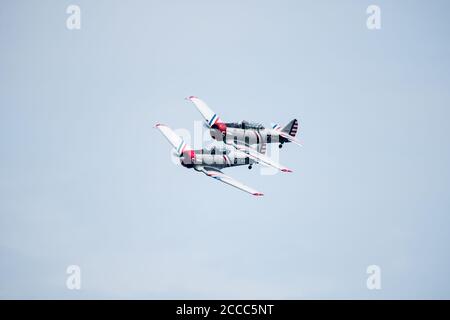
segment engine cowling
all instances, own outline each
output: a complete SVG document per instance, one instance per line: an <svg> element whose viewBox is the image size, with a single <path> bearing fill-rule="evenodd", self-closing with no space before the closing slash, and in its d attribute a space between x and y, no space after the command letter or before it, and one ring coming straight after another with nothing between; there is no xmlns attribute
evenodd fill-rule
<svg viewBox="0 0 450 320"><path fill-rule="evenodd" d="M218 121L211 127L210 133L212 138L218 141L223 141L225 136L226 136L227 127L225 123Z"/></svg>
<svg viewBox="0 0 450 320"><path fill-rule="evenodd" d="M227 127L225 123L217 121L214 125L213 127L214 127L224 134L226 134L226 131Z"/></svg>
<svg viewBox="0 0 450 320"><path fill-rule="evenodd" d="M195 157L195 151L193 150L187 150L185 151L184 151L180 158L180 161L182 165L189 168L193 167L193 166L195 163L196 158Z"/></svg>

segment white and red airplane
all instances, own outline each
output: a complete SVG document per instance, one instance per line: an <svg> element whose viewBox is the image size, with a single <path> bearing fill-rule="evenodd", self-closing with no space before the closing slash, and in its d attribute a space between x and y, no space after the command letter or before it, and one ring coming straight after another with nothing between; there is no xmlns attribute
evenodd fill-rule
<svg viewBox="0 0 450 320"><path fill-rule="evenodd" d="M196 97L192 96L187 99L193 102L204 118L209 128L212 138L218 141L223 141L225 144L233 146L236 150L246 153L248 157L257 162L277 169L283 172L292 172L292 170L278 163L255 149L252 145L258 145L269 143L280 142L280 148L284 142L292 142L301 145L294 137L297 132L298 124L296 119L292 120L288 125L281 129L275 125L273 129L266 129L261 125L252 124L244 121L241 123L224 123L219 118L203 101Z"/></svg>
<svg viewBox="0 0 450 320"><path fill-rule="evenodd" d="M226 123L221 120L214 111L211 110L204 101L194 96L186 98L191 101L202 115L206 122L206 125L210 128L210 132L213 139L220 140L228 144L235 145L237 144L247 146L263 143L279 143L279 148L282 148L282 144L291 142L301 146L301 144L295 137L298 130L298 122L296 118L291 121L284 127L275 124L270 128L266 128L260 124L252 123L245 121L238 123Z"/></svg>
<svg viewBox="0 0 450 320"><path fill-rule="evenodd" d="M168 126L161 124L157 124L155 127L160 131L176 151L176 153L180 158L181 165L187 168L192 168L197 171L202 172L208 176L256 196L262 196L262 193L224 174L220 169L237 166L246 165L250 166L257 161L253 159L246 153L230 148L226 148L218 150L214 149L208 150L204 149L194 150L179 136L170 128Z"/></svg>

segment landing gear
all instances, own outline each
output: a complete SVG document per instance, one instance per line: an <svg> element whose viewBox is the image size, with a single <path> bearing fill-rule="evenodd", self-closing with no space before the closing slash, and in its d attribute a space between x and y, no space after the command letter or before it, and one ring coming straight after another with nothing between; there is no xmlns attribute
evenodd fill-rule
<svg viewBox="0 0 450 320"><path fill-rule="evenodd" d="M278 147L279 147L280 150L283 146L283 144L281 142Z"/></svg>
<svg viewBox="0 0 450 320"><path fill-rule="evenodd" d="M250 171L252 169L252 165L249 165L248 168Z"/></svg>

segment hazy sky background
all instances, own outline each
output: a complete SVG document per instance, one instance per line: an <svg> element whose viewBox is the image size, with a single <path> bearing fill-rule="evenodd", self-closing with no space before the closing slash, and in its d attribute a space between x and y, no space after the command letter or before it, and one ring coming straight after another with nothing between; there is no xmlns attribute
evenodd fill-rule
<svg viewBox="0 0 450 320"><path fill-rule="evenodd" d="M0 298L229 298L450 298L450 143L450 51L449 1L55 1L7 1L2 1L0 16ZM300 136L305 146L285 145L280 161L295 172L265 177L247 167L228 169L224 172L265 193L264 198L253 197L194 172L171 164L169 145L153 126L158 122L191 130L201 114L184 98L190 95L200 96L226 121L251 120L284 124L296 116L300 121ZM366 27L366 7L377 3L382 9L382 30L370 32ZM73 264L82 267L82 289L74 292L66 289L66 267ZM382 271L382 291L369 291L366 287L367 265L378 264ZM81 31L66 29L66 8L70 3L81 6Z"/></svg>

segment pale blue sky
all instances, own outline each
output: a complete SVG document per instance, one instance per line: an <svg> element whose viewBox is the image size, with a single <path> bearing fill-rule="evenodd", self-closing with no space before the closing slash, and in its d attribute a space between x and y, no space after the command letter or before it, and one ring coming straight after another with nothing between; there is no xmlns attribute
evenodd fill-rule
<svg viewBox="0 0 450 320"><path fill-rule="evenodd" d="M58 1L6 1L0 11L0 298L266 298L450 298L450 196L450 126L450 57L448 1ZM193 122L201 116L183 97L191 95L202 97L225 121L249 120L285 123L296 116L300 121L300 136L305 146L285 145L280 161L294 170L292 175L259 176L258 170L228 169L227 173L265 193L264 198L255 198L169 162L169 146L153 126L157 121L193 130ZM82 291L67 291L65 268L74 263L82 269ZM370 32L366 27L366 7L375 3L382 9L382 30ZM369 291L366 287L366 266L378 264L382 271L382 291ZM67 5L78 4L82 12L81 31L66 30Z"/></svg>

